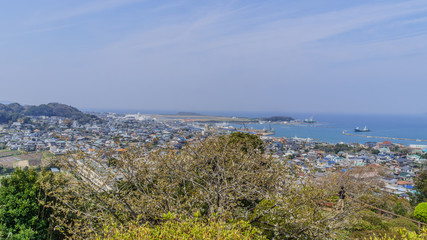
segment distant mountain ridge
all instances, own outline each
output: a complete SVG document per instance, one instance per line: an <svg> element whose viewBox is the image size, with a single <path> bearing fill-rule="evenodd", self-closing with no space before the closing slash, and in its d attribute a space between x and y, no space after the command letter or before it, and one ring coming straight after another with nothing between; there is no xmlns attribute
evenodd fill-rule
<svg viewBox="0 0 427 240"><path fill-rule="evenodd" d="M23 106L17 103L3 104L0 103L0 123L7 123L11 121L13 122L26 117L27 116L54 116L68 118L75 120L82 124L87 123L93 121L101 121L97 116L89 114L85 114L76 108L71 106L59 103L52 103L37 105L25 105Z"/></svg>

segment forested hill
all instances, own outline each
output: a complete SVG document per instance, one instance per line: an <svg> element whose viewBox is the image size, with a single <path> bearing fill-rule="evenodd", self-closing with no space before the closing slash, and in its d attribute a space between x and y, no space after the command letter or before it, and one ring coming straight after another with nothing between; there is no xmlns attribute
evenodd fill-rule
<svg viewBox="0 0 427 240"><path fill-rule="evenodd" d="M27 105L23 106L17 103L13 103L9 104L0 104L0 123L4 123L13 122L26 117L27 116L55 116L69 118L83 124L93 121L101 121L97 116L89 114L85 114L76 108L68 105L57 103L52 103L37 105Z"/></svg>
<svg viewBox="0 0 427 240"><path fill-rule="evenodd" d="M272 116L274 117L261 118L262 121L269 121L273 122L284 121L290 121L295 120L291 117L285 116Z"/></svg>

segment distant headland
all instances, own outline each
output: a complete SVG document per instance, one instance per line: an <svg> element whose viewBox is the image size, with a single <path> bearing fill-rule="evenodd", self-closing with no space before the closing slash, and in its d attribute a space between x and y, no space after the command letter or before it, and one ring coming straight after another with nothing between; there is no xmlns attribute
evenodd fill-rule
<svg viewBox="0 0 427 240"><path fill-rule="evenodd" d="M288 122L294 120L294 118L287 116L273 116L271 117L261 118L262 121L277 122Z"/></svg>
<svg viewBox="0 0 427 240"><path fill-rule="evenodd" d="M71 106L59 103L51 103L38 105L22 105L18 103L2 104L0 102L0 123L14 122L20 119L24 120L31 116L46 116L50 117L54 116L68 118L77 121L82 124L87 123L94 121L101 121L101 119L96 116L91 114L87 114L82 112L76 108Z"/></svg>

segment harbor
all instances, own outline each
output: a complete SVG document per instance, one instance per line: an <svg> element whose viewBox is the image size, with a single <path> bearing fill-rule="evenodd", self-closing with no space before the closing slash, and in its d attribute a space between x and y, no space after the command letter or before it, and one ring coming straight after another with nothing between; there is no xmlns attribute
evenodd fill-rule
<svg viewBox="0 0 427 240"><path fill-rule="evenodd" d="M396 137L392 137L376 136L366 135L356 134L348 133L345 129L342 133L343 135L350 136L358 137L371 138L385 139L392 140L397 140L410 141L423 142L427 142L427 140L421 139L402 138Z"/></svg>

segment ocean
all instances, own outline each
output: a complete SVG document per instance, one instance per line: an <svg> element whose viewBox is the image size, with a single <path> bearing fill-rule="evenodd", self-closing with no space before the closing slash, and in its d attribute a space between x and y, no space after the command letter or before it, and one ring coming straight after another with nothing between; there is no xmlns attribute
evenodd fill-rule
<svg viewBox="0 0 427 240"><path fill-rule="evenodd" d="M248 124L247 127L257 129L274 128L275 132L272 136L285 137L312 138L323 142L334 143L338 143L342 142L347 143L381 142L387 140L393 143L401 143L407 145L412 144L427 145L427 141L415 141L419 139L427 140L427 114L419 115L366 115L334 114L317 114L313 115L305 114L287 114L284 116L290 116L297 119L303 119L312 117L317 122L313 124L305 124L301 126L278 124ZM375 138L371 138L342 135L343 131L360 135L387 137L413 139L415 140L399 140ZM354 130L355 127L363 128L366 126L372 131L365 133L355 133Z"/></svg>

